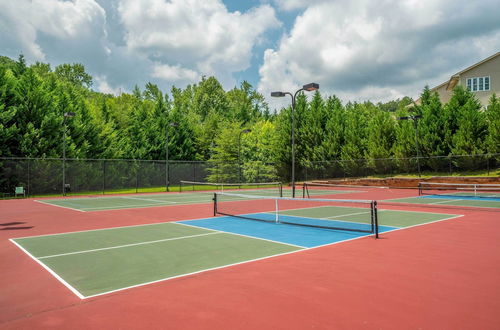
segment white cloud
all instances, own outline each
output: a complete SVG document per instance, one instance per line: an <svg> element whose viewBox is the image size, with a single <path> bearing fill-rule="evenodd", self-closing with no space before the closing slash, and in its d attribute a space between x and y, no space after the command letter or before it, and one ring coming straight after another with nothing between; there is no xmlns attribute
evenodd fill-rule
<svg viewBox="0 0 500 330"><path fill-rule="evenodd" d="M181 67L180 65L172 66L165 64L156 64L153 68L152 76L158 78L174 82L183 82L185 81L190 82L199 81L202 77L195 71L191 70Z"/></svg>
<svg viewBox="0 0 500 330"><path fill-rule="evenodd" d="M107 77L103 75L98 75L94 77L93 78L98 91L103 93L117 95L117 96L121 94L125 89L121 86L115 87L110 86L107 80Z"/></svg>
<svg viewBox="0 0 500 330"><path fill-rule="evenodd" d="M282 10L289 11L293 10L302 9L317 3L328 1L332 1L330 0L311 0L307 1L299 0L273 0L274 3Z"/></svg>
<svg viewBox="0 0 500 330"><path fill-rule="evenodd" d="M233 82L231 76L233 72L243 71L249 67L253 48L263 33L268 29L279 26L279 22L272 7L265 5L254 8L245 13L235 12L229 12L220 0L197 1L193 0L146 0L139 2L135 0L122 0L118 7L122 23L126 31L125 41L129 51L143 54L153 61L164 64L163 71L169 67L169 74L159 74L158 68L154 71L157 77L167 78L173 73L172 67L181 68L184 73L189 72L194 77L193 71L203 75L216 75L228 88ZM182 73L177 68L176 73Z"/></svg>
<svg viewBox="0 0 500 330"><path fill-rule="evenodd" d="M0 1L0 32L11 46L9 50L19 53L24 53L27 57L37 60L45 60L45 53L38 40L42 35L47 37L61 40L63 39L92 38L97 28L102 34L103 23L105 19L105 12L94 0L78 0L70 1L48 0L18 0L14 1Z"/></svg>
<svg viewBox="0 0 500 330"><path fill-rule="evenodd" d="M129 91L136 85L142 86L149 81L156 83L163 89L170 90L172 84L182 87L190 83L197 82L202 75L215 75L227 89L235 85L234 75L250 67L254 49L265 37L267 30L280 26L272 6L264 4L244 12L229 12L221 0L37 0L0 1L0 54L15 58L22 52L30 63L37 61L49 62L54 66L63 63L81 62L93 76L106 77L99 88L104 91L120 88L110 86L127 86Z"/></svg>
<svg viewBox="0 0 500 330"><path fill-rule="evenodd" d="M318 82L323 95L336 94L345 100L358 101L368 100L385 101L406 95L416 98L426 84L433 86L469 65L500 50L500 22L494 0L480 2L436 0L390 0L374 2L367 0L346 1L315 1L298 17L289 33L284 35L276 48L265 50L263 65L259 69L260 79L258 90L267 97L272 90L295 91L307 82ZM290 104L289 100L278 101L267 98L272 105ZM282 5L288 2L289 9L299 2L275 1Z"/></svg>

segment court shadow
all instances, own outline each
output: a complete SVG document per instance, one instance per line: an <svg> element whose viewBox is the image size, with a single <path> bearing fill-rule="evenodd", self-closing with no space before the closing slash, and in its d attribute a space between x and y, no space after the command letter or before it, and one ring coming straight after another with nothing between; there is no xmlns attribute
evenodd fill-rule
<svg viewBox="0 0 500 330"><path fill-rule="evenodd" d="M0 226L6 226L17 225L27 223L25 222L11 222L9 223L0 223Z"/></svg>
<svg viewBox="0 0 500 330"><path fill-rule="evenodd" d="M25 226L23 227L9 227L1 228L0 230L24 230L33 228L35 226Z"/></svg>

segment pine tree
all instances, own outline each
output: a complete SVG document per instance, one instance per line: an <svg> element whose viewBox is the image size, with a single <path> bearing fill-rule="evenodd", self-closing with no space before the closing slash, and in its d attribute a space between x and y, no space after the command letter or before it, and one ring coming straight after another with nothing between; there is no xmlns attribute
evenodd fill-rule
<svg viewBox="0 0 500 330"><path fill-rule="evenodd" d="M487 136L487 124L484 112L481 109L481 105L472 93L460 87L454 90L450 104L460 104L460 106L454 109L456 114L456 122L457 128L451 139L451 153L454 155L479 155L484 153L485 149L484 142ZM475 157L459 157L455 159L455 165L462 169L475 169L480 165L480 161Z"/></svg>
<svg viewBox="0 0 500 330"><path fill-rule="evenodd" d="M488 128L488 132L486 140L485 147L486 151L490 154L500 154L500 100L494 93L490 99L488 107L486 109L486 119ZM500 159L500 155L496 157Z"/></svg>

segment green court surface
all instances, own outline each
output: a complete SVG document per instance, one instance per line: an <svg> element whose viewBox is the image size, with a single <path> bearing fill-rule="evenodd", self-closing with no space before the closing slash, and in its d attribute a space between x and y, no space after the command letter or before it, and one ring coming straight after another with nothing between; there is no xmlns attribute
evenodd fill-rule
<svg viewBox="0 0 500 330"><path fill-rule="evenodd" d="M386 200L382 201L384 202L409 203L413 204L436 205L441 205L460 206L471 207L494 208L500 208L500 200L490 200L478 198L472 199L469 198L465 199L460 199L460 197L454 197L446 198L442 197L436 198L426 197L422 197L417 197L402 198Z"/></svg>
<svg viewBox="0 0 500 330"><path fill-rule="evenodd" d="M13 242L57 278L81 299L190 274L292 252L303 250L303 246L287 243L286 231L292 227L295 235L312 237L321 234L333 238L328 244L343 241L347 232L305 227L263 223L267 228L261 231L262 222L225 217L215 217L199 221L220 221L224 219L231 224L237 221L243 222L256 235L244 235L228 230L212 230L179 223L164 223L124 227L12 239ZM458 217L457 215L386 210L379 210L379 225L401 228ZM309 218L328 219L352 215L354 210L363 213L367 210L337 207L307 208ZM282 211L285 215L302 216L304 209ZM277 232L276 238L266 239L259 235L271 231ZM344 221L355 221L355 218L340 218ZM363 237L368 234L357 234L349 237Z"/></svg>
<svg viewBox="0 0 500 330"><path fill-rule="evenodd" d="M310 197L317 196L324 196L329 195L344 194L359 193L364 192L366 191L358 190L343 190L323 189L309 189L308 193ZM296 190L296 195L303 197L303 192L300 190ZM291 191L290 194L291 196Z"/></svg>
<svg viewBox="0 0 500 330"><path fill-rule="evenodd" d="M80 197L57 199L50 199L36 200L38 202L55 206L62 207L85 212L109 210L133 208L140 208L161 206L206 203L212 202L213 195L214 191L201 191L193 192L188 191L180 193L171 193L149 194L113 196ZM270 196L278 197L278 191L274 189L258 189L238 190L234 189L229 192L240 193L247 195ZM351 193L355 191L335 191L329 190L327 194L340 194ZM291 189L283 189L283 194L286 198L291 196ZM320 191L313 192L318 195L325 194ZM301 195L302 191L296 191L297 194Z"/></svg>
<svg viewBox="0 0 500 330"><path fill-rule="evenodd" d="M164 223L152 225L109 229L18 239L13 240L40 262L62 278L74 292L82 298L177 276L269 256L298 250L298 247L216 231L186 226L174 223Z"/></svg>

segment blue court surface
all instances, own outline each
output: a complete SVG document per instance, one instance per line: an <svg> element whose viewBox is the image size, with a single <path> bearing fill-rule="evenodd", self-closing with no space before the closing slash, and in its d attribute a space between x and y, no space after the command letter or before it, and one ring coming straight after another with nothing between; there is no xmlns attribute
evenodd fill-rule
<svg viewBox="0 0 500 330"><path fill-rule="evenodd" d="M373 235L374 234L367 233L311 227L293 225L280 223L267 222L243 219L237 217L225 216L212 218L180 221L177 223L203 228L252 237L305 248L310 248L342 241L350 240L356 238ZM396 229L396 227L383 226L379 226L379 232L384 232ZM262 214L256 214L256 216L262 216ZM304 222L310 219L304 218Z"/></svg>

